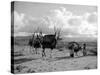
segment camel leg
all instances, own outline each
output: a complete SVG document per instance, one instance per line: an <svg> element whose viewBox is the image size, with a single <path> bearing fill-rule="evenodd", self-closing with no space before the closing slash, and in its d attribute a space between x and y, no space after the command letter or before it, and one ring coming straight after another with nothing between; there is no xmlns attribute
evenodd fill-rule
<svg viewBox="0 0 100 75"><path fill-rule="evenodd" d="M36 48L36 54L41 54L39 52L39 48Z"/></svg>
<svg viewBox="0 0 100 75"><path fill-rule="evenodd" d="M37 48L35 48L33 50L35 55L36 53L37 55Z"/></svg>
<svg viewBox="0 0 100 75"><path fill-rule="evenodd" d="M50 58L52 58L52 50L51 48L50 54Z"/></svg>
<svg viewBox="0 0 100 75"><path fill-rule="evenodd" d="M74 50L71 50L70 52L70 56L73 57L74 57Z"/></svg>
<svg viewBox="0 0 100 75"><path fill-rule="evenodd" d="M42 57L44 57L45 56L46 58L45 49L43 49L42 52Z"/></svg>
<svg viewBox="0 0 100 75"><path fill-rule="evenodd" d="M37 48L35 48L35 51L37 55Z"/></svg>
<svg viewBox="0 0 100 75"><path fill-rule="evenodd" d="M75 52L75 56L78 56L78 52Z"/></svg>
<svg viewBox="0 0 100 75"><path fill-rule="evenodd" d="M33 54L32 47L30 45L30 54Z"/></svg>
<svg viewBox="0 0 100 75"><path fill-rule="evenodd" d="M32 49L32 54L35 54L35 50L33 46Z"/></svg>
<svg viewBox="0 0 100 75"><path fill-rule="evenodd" d="M44 55L46 58L46 54L44 49Z"/></svg>
<svg viewBox="0 0 100 75"><path fill-rule="evenodd" d="M71 57L74 57L74 54L70 54Z"/></svg>
<svg viewBox="0 0 100 75"><path fill-rule="evenodd" d="M86 56L87 52L86 54L86 50L83 50L83 56Z"/></svg>
<svg viewBox="0 0 100 75"><path fill-rule="evenodd" d="M31 54L31 45L30 47L30 50L29 50Z"/></svg>
<svg viewBox="0 0 100 75"><path fill-rule="evenodd" d="M34 54L34 47L30 47L32 48L31 52L32 50L32 54Z"/></svg>

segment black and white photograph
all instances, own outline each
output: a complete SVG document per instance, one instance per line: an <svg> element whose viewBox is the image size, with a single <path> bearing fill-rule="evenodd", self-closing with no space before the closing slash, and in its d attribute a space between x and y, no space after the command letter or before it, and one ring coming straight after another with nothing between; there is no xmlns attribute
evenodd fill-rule
<svg viewBox="0 0 100 75"><path fill-rule="evenodd" d="M32 2L18 1L14 1L12 2L11 3L11 73L17 74L30 73L35 73L52 72L67 71L82 70L86 70L97 69L98 67L97 61L98 53L98 46L97 48L98 42L98 37L97 39L98 33L98 7L93 5L88 5L68 4L50 3Z"/></svg>

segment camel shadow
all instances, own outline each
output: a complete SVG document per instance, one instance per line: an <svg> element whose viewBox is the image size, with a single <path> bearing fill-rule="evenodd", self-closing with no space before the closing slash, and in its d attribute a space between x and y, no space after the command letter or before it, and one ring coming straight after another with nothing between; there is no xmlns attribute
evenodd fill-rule
<svg viewBox="0 0 100 75"><path fill-rule="evenodd" d="M58 57L57 57L52 60L55 61L66 59L76 59L85 57L92 56L97 56L93 54L89 54L85 56L83 56L71 57L70 56Z"/></svg>
<svg viewBox="0 0 100 75"><path fill-rule="evenodd" d="M14 59L14 64L20 64L26 62L28 62L34 60L38 60L34 58L22 58L20 59Z"/></svg>

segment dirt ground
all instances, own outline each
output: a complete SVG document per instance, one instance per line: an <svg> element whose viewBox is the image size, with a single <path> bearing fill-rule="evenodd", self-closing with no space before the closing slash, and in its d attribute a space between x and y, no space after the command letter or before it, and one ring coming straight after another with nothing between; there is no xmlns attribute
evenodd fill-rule
<svg viewBox="0 0 100 75"><path fill-rule="evenodd" d="M15 51L14 64L14 73L28 73L43 72L50 72L61 71L76 70L94 69L98 68L97 67L97 56L95 56L91 54L92 55L83 56L81 52L82 51L78 52L78 56L76 56L73 58L69 57L69 50L67 50L64 48L63 47L63 51L60 51L56 49L55 48L52 52L52 58L50 58L50 49L46 49L46 57L43 58L41 55L42 49L38 49L38 54L35 54L33 51L33 49L30 50L30 48L26 46L21 47L17 46L15 46L15 50L13 51Z"/></svg>

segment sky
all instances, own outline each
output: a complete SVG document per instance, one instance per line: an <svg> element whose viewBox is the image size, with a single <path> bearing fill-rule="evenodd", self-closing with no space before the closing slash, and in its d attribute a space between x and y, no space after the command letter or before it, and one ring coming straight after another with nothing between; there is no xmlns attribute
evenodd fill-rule
<svg viewBox="0 0 100 75"><path fill-rule="evenodd" d="M64 4L47 3L43 3L29 2L22 2L16 1L14 4L14 10L13 10L11 15L14 16L14 20L11 21L14 21L14 34L17 35L27 35L31 33L33 33L40 30L45 34L54 34L55 31L57 31L61 30L61 35L65 37L84 37L97 38L98 27L97 22L97 15L98 17L97 10L97 6L78 5ZM56 28L54 31L54 27Z"/></svg>

